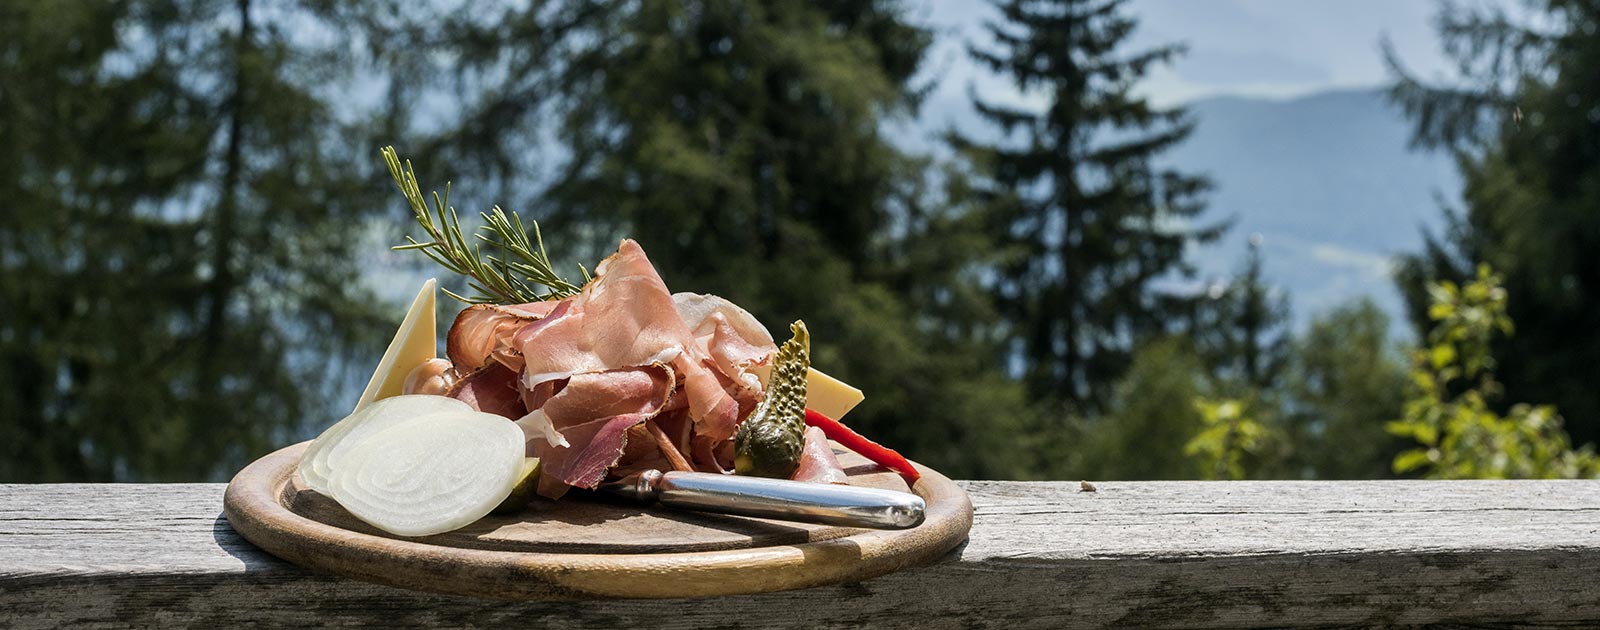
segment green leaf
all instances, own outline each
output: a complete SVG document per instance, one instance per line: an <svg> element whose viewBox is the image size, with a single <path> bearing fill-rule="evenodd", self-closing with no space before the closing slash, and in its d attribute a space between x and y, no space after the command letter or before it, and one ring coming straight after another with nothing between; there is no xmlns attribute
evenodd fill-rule
<svg viewBox="0 0 1600 630"><path fill-rule="evenodd" d="M1433 367L1437 370L1449 365L1457 358L1457 353L1454 347L1449 345L1437 345L1430 348L1429 359Z"/></svg>
<svg viewBox="0 0 1600 630"><path fill-rule="evenodd" d="M1396 456L1392 466L1394 473L1403 474L1431 465L1433 461L1429 450L1421 449L1414 449L1403 452Z"/></svg>
<svg viewBox="0 0 1600 630"><path fill-rule="evenodd" d="M1430 447L1437 444L1439 437L1439 431L1434 425L1426 423L1418 423L1418 426L1414 427L1413 433L1418 442Z"/></svg>

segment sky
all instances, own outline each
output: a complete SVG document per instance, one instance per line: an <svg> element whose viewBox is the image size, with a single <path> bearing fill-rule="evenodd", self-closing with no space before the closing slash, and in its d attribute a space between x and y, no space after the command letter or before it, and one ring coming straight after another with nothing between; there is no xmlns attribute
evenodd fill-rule
<svg viewBox="0 0 1600 630"><path fill-rule="evenodd" d="M1380 47L1381 38L1388 37L1409 68L1425 77L1441 76L1450 69L1432 28L1437 2L1424 0L1131 0L1124 9L1140 21L1130 46L1140 48L1170 43L1185 43L1189 52L1172 67L1157 70L1144 81L1143 92L1159 105L1171 105L1207 97L1225 95L1287 99L1327 90L1376 87L1388 81ZM959 119L969 85L989 97L1020 103L1038 103L1042 100L1018 93L1001 78L987 77L963 54L963 41L986 41L981 24L995 14L987 2L971 0L924 0L916 12L939 33L927 70L927 78L938 78L927 113ZM1514 0L1479 0L1465 3L1516 7Z"/></svg>
<svg viewBox="0 0 1600 630"><path fill-rule="evenodd" d="M1269 280L1290 291L1297 326L1325 308L1365 295L1398 318L1403 308L1390 276L1391 255L1416 249L1422 228L1441 217L1434 195L1455 190L1453 167L1445 156L1416 154L1405 147L1410 125L1399 112L1372 111L1337 95L1382 87L1392 81L1381 46L1386 39L1411 74L1444 83L1454 74L1434 29L1438 0L1129 0L1122 10L1139 23L1122 54L1177 43L1188 49L1172 66L1159 66L1135 88L1159 107L1230 97L1259 104L1235 106L1255 112L1253 120L1197 118L1198 132L1168 156L1209 176L1217 187L1210 197L1212 214L1238 218L1227 239L1191 250L1189 258L1201 268L1200 283L1229 273L1246 237L1264 237ZM937 33L921 80L934 83L918 117L901 137L906 148L943 152L936 136L952 127L976 138L993 137L995 129L979 120L972 108L969 89L989 101L1041 110L1047 102L1045 95L1020 93L1005 77L994 76L968 58L964 46L990 42L982 23L998 16L988 2L976 0L912 0L913 16ZM1455 0L1458 6L1499 8L1520 16L1521 0ZM1308 112L1337 116L1315 130L1304 128L1307 118L1286 116ZM1218 112L1201 104L1195 112Z"/></svg>

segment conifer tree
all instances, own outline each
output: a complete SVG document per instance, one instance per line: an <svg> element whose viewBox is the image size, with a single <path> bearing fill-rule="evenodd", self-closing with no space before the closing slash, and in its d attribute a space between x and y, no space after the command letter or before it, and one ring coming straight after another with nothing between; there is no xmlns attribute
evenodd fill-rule
<svg viewBox="0 0 1600 630"><path fill-rule="evenodd" d="M1282 388L1288 403L1282 414L1294 448L1286 476L1331 479L1366 479L1392 476L1390 461L1405 445L1385 432L1385 425L1396 418L1405 400L1406 373L1400 352L1390 340L1388 315L1368 299L1342 304L1313 317L1306 330L1293 341L1289 371Z"/></svg>
<svg viewBox="0 0 1600 630"><path fill-rule="evenodd" d="M1446 149L1455 156L1464 179L1461 210L1451 213L1446 230L1429 236L1425 250L1404 260L1398 275L1419 338L1431 330L1429 285L1446 280L1466 285L1479 264L1487 264L1503 275L1509 318L1517 323L1517 335L1497 338L1492 347L1505 400L1555 405L1564 415L1575 443L1600 442L1600 398L1594 395L1594 361L1600 346L1600 268L1593 256L1600 248L1600 82L1599 4L1573 0L1551 0L1530 5L1539 15L1523 22L1498 9L1442 5L1438 27L1446 50L1462 70L1451 82L1426 82L1408 73L1391 51L1389 57L1396 81L1390 94L1414 119L1418 144ZM1496 411L1509 411L1503 401Z"/></svg>
<svg viewBox="0 0 1600 630"><path fill-rule="evenodd" d="M1213 376L1225 381L1234 381L1240 388L1265 391L1276 387L1291 355L1288 325L1288 298L1265 280L1260 235L1252 235L1249 240L1247 254L1241 269L1228 283L1210 288L1205 299L1198 301L1196 321L1190 326L1190 333Z"/></svg>
<svg viewBox="0 0 1600 630"><path fill-rule="evenodd" d="M337 398L374 363L393 321L365 286L355 251L367 219L392 206L367 176L375 148L355 111L337 109L330 86L347 80L353 61L344 43L355 27L336 17L367 5L192 1L107 3L8 3L0 12L0 170L0 370L0 481L221 480L244 463L348 411L349 401ZM316 27L326 38L297 36Z"/></svg>
<svg viewBox="0 0 1600 630"><path fill-rule="evenodd" d="M999 261L991 288L1010 327L1010 344L1023 360L1025 380L1033 394L1093 412L1105 407L1111 385L1128 367L1132 348L1187 313L1191 296L1158 287L1157 280L1193 272L1183 258L1189 244L1214 239L1224 228L1199 224L1207 180L1158 165L1155 158L1187 137L1193 127L1182 108L1159 108L1135 92L1136 83L1155 65L1170 62L1181 50L1176 45L1136 51L1125 50L1136 24L1118 0L1005 0L995 3L1002 19L987 26L994 46L973 46L968 51L980 64L1011 79L1025 93L1045 96L1048 102L1041 112L975 96L977 112L1004 134L1000 142L984 143L952 134L953 145L967 156L985 180L977 184L987 198L988 233L999 243Z"/></svg>

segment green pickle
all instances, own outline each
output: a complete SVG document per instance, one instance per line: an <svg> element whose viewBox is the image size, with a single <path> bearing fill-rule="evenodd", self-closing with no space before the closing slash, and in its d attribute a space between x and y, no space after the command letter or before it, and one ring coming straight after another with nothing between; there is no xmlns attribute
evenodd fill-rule
<svg viewBox="0 0 1600 630"><path fill-rule="evenodd" d="M748 418L739 427L735 435L735 470L736 474L789 479L798 467L803 446L805 427L804 421L809 353L809 334L802 320L791 324L792 337L778 349L765 395Z"/></svg>

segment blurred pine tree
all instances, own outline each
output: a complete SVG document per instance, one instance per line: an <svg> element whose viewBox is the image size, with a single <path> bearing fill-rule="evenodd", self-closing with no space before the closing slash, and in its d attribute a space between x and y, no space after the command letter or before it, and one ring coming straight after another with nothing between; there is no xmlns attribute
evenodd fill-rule
<svg viewBox="0 0 1600 630"><path fill-rule="evenodd" d="M390 204L375 194L369 128L340 119L329 83L342 79L354 63L343 16L364 6L171 0L142 2L23 2L0 6L0 143L8 148L0 156L0 378L0 481L217 480L295 435L343 413L341 357L365 372L392 324L363 285L353 246L361 242L363 221Z"/></svg>
<svg viewBox="0 0 1600 630"><path fill-rule="evenodd" d="M1556 405L1566 416L1566 425L1576 443L1600 442L1600 396L1595 395L1594 364L1600 347L1600 268L1593 256L1600 248L1600 115L1600 37L1600 5L1588 1L1554 0L1529 4L1535 14L1521 22L1500 9L1441 4L1439 26L1445 49L1460 65L1463 74L1446 84L1430 84L1406 72L1391 49L1388 56L1396 81L1390 95L1414 118L1417 143L1454 152L1464 178L1463 210L1451 213L1451 224L1443 234L1430 235L1425 250L1406 259L1398 276L1419 336L1430 330L1428 285L1445 279L1462 285L1472 280L1477 263L1487 263L1504 276L1508 313L1520 332L1496 340L1492 348L1507 401L1534 401Z"/></svg>
<svg viewBox="0 0 1600 630"><path fill-rule="evenodd" d="M1288 295L1265 280L1260 235L1253 235L1248 242L1246 257L1239 271L1225 283L1209 287L1205 296L1194 303L1194 317L1188 328L1200 354L1214 378L1234 382L1242 390L1270 390L1278 385L1289 362L1290 346Z"/></svg>
<svg viewBox="0 0 1600 630"><path fill-rule="evenodd" d="M992 285L1008 327L1011 347L1019 350L1031 395L1092 413L1106 408L1114 382L1128 369L1133 348L1142 340L1168 331L1188 311L1193 295L1160 286L1157 280L1191 272L1184 258L1187 246L1216 238L1226 226L1199 224L1207 180L1158 166L1153 159L1187 137L1193 127L1182 108L1157 108L1133 90L1153 65L1170 62L1181 50L1176 46L1124 52L1136 23L1116 0L996 1L1002 20L988 26L997 48L969 50L978 63L1009 77L1023 91L1044 96L1049 102L1041 112L974 97L979 114L1001 130L1006 140L990 145L952 134L951 141L986 179L977 185L986 198L987 231L999 245L1000 263Z"/></svg>
<svg viewBox="0 0 1600 630"><path fill-rule="evenodd" d="M1085 420L1077 425L1081 432L1077 449L1081 460L1076 475L1111 480L1199 479L1209 472L1207 462L1185 455L1186 447L1208 427L1198 404L1208 395L1209 383L1206 371L1189 338L1177 336L1157 339L1144 344L1134 353L1130 368L1114 386L1110 412Z"/></svg>
<svg viewBox="0 0 1600 630"><path fill-rule="evenodd" d="M1368 300L1342 305L1314 317L1307 329L1292 341L1292 356L1283 387L1285 399L1292 401L1284 413L1293 449L1285 476L1330 479L1364 479L1391 477L1390 461L1405 445L1384 431L1385 424L1397 417L1405 398L1406 368L1389 338L1389 320L1382 310Z"/></svg>

